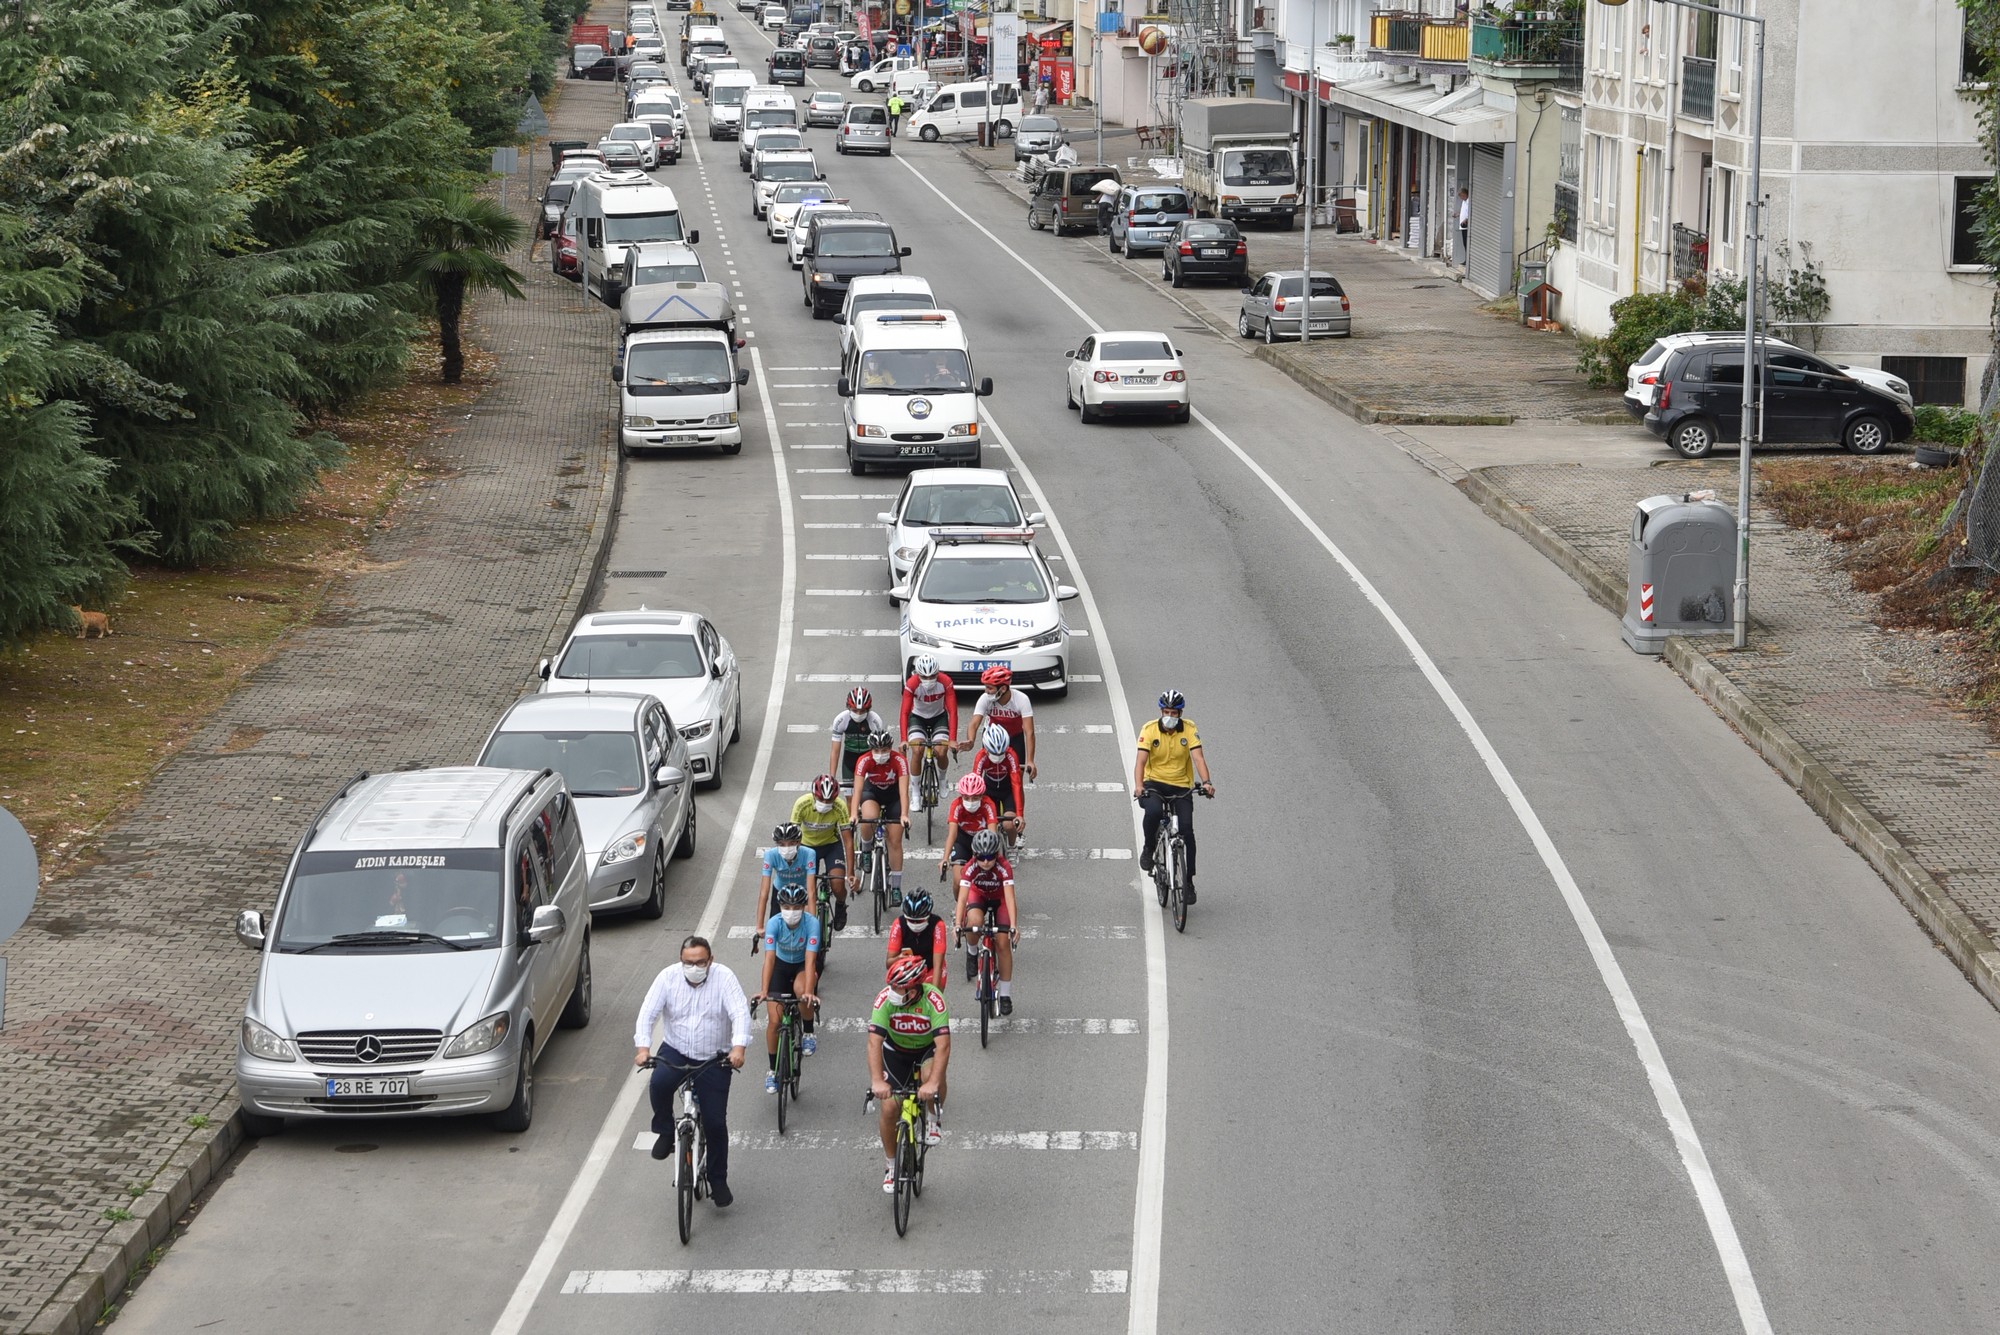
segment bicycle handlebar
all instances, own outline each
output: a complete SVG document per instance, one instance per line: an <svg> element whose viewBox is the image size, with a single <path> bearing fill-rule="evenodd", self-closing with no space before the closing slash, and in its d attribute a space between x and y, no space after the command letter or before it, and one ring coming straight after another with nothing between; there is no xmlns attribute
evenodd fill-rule
<svg viewBox="0 0 2000 1335"><path fill-rule="evenodd" d="M724 1052L693 1066L671 1068L690 1076L727 1061L728 1053ZM643 1062L635 1063L635 1070L653 1070L659 1062L656 1054L648 1056Z"/></svg>

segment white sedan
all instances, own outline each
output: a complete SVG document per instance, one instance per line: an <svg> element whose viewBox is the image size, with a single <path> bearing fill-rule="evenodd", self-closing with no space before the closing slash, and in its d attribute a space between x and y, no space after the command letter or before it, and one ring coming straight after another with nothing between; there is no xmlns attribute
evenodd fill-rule
<svg viewBox="0 0 2000 1335"><path fill-rule="evenodd" d="M891 589L891 597L905 604L899 632L903 671L908 673L918 654L933 655L943 671L959 681L976 682L986 667L1008 666L1015 685L1035 688L1038 694L1057 699L1067 694L1069 634L1059 604L1078 596L1076 589L1056 583L1029 530L946 533L935 535L918 555L908 580Z"/></svg>
<svg viewBox="0 0 2000 1335"><path fill-rule="evenodd" d="M723 754L740 737L741 697L740 668L732 649L712 623L697 613L640 609L636 611L591 613L578 620L559 654L538 664L542 693L609 691L651 694L665 705L673 726L685 740L693 773L708 788L721 784Z"/></svg>
<svg viewBox="0 0 2000 1335"><path fill-rule="evenodd" d="M823 181L783 183L773 194L765 217L767 236L772 243L782 243L790 236L795 217L804 203L823 201L831 188Z"/></svg>
<svg viewBox="0 0 2000 1335"><path fill-rule="evenodd" d="M1067 405L1079 409L1082 423L1092 423L1114 413L1163 413L1176 422L1188 422L1191 412L1187 378L1178 350L1166 335L1151 331L1112 331L1088 337L1076 348L1066 353Z"/></svg>
<svg viewBox="0 0 2000 1335"><path fill-rule="evenodd" d="M901 584L928 543L932 532L939 529L1018 530L1043 523L1043 512L1026 512L1007 472L999 469L932 468L912 470L893 510L878 513L875 518L887 528L890 585Z"/></svg>

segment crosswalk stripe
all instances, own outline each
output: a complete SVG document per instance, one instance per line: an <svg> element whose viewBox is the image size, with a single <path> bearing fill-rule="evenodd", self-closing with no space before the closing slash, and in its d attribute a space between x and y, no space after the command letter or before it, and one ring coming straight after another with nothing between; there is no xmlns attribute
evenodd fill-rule
<svg viewBox="0 0 2000 1335"><path fill-rule="evenodd" d="M1135 1150L1137 1133L1126 1131L1046 1131L971 1133L948 1132L944 1145L951 1151L1029 1150L1067 1152ZM851 1151L880 1148L879 1136L872 1130L846 1131L799 1129L780 1135L774 1131L758 1132L731 1131L729 1139L732 1152L777 1149L829 1150ZM636 1136L632 1149L650 1151L656 1136L646 1130Z"/></svg>
<svg viewBox="0 0 2000 1335"><path fill-rule="evenodd" d="M988 1294L1057 1294L1124 1295L1130 1279L1126 1270L1005 1270L719 1269L715 1270L578 1270L570 1272L561 1287L564 1294L760 1294L789 1295L834 1293L983 1295Z"/></svg>

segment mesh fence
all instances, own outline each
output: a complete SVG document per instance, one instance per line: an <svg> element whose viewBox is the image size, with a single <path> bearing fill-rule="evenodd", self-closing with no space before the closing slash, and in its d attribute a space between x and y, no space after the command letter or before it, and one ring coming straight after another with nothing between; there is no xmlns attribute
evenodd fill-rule
<svg viewBox="0 0 2000 1335"><path fill-rule="evenodd" d="M1970 484L1962 490L1944 530L1948 533L1963 531L1963 543L1952 552L1951 565L1963 568L1980 568L2000 575L2000 424L1996 424L1995 411L2000 408L2000 377L1996 377L1996 368L1989 362L1982 387L1978 444L1980 452L1977 470Z"/></svg>

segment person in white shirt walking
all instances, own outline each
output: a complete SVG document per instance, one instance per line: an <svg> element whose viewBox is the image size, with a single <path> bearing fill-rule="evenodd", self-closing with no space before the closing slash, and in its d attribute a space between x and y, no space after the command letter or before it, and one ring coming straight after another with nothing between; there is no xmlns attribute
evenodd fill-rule
<svg viewBox="0 0 2000 1335"><path fill-rule="evenodd" d="M1469 193L1467 189L1462 187L1458 193L1458 228L1460 235L1459 262L1469 267L1469 230L1470 216Z"/></svg>
<svg viewBox="0 0 2000 1335"><path fill-rule="evenodd" d="M651 1152L654 1159L665 1160L673 1150L674 1096L691 1069L727 1051L727 1061L695 1074L693 1083L701 1110L713 1203L720 1208L730 1205L734 1197L727 1183L728 1158L727 1099L734 1071L743 1065L750 1032L750 1015L746 996L733 970L714 962L710 943L699 935L684 939L679 962L661 971L647 993L635 1026L635 1067L655 1056L650 1092L656 1141ZM651 1048L655 1023L664 1020L663 1037L656 1053Z"/></svg>

